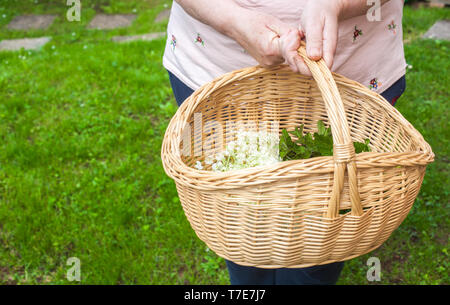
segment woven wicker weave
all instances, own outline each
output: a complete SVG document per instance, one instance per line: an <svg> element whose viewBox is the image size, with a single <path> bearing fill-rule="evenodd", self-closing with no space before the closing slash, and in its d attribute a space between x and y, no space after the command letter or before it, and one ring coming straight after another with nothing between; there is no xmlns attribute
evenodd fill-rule
<svg viewBox="0 0 450 305"><path fill-rule="evenodd" d="M252 67L228 73L196 90L180 107L168 126L163 142L161 156L166 173L174 179L185 215L199 238L218 255L241 265L269 268L296 268L347 260L367 253L380 246L401 223L409 212L420 189L427 164L433 161L434 154L419 132L394 108L379 95L358 83L329 71L322 59L317 62L308 59L303 47L298 51L312 71L313 78L291 72L285 65L271 69ZM217 122L223 126L223 145L235 137L236 129L226 127L231 122L279 122L279 132L284 128L291 130L303 123L307 132L316 131L318 119L331 126L334 144L334 156L282 162L275 164L222 173L193 168L196 161L203 161L206 155L196 152L188 155L180 139L187 134L192 144L203 144L219 152L223 147L212 141L210 136L218 126L207 122ZM371 151L355 155L352 141L361 141L370 138ZM202 129L190 130L196 118L195 112L201 114Z"/></svg>

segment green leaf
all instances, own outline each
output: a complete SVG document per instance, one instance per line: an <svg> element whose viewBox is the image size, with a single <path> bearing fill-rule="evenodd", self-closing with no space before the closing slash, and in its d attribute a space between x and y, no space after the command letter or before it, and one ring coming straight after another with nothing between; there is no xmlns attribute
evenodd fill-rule
<svg viewBox="0 0 450 305"><path fill-rule="evenodd" d="M331 156L333 153L333 143L331 135L328 136L317 134L316 133L314 138L316 143L316 148L318 152L319 152L321 156Z"/></svg>
<svg viewBox="0 0 450 305"><path fill-rule="evenodd" d="M280 139L280 156L284 161L289 160L304 159L321 156L333 156L333 141L331 127L326 128L323 122L319 120L317 123L318 131L313 134L309 133L303 134L304 126L296 127L294 131L288 131L285 129L282 130L282 135ZM365 139L364 143L358 142L354 142L355 152L357 153L370 151L369 144L370 143L369 139ZM291 135L298 139L292 140Z"/></svg>
<svg viewBox="0 0 450 305"><path fill-rule="evenodd" d="M303 144L303 130L304 126L303 124L299 126L301 127L296 127L294 131L290 131L289 133L297 138L298 139L294 142L298 144Z"/></svg>
<svg viewBox="0 0 450 305"><path fill-rule="evenodd" d="M370 152L370 148L369 146L370 140L365 138L364 143L358 142L354 142L355 153L368 152Z"/></svg>
<svg viewBox="0 0 450 305"><path fill-rule="evenodd" d="M326 135L327 131L327 129L324 124L320 119L317 123L318 130L318 134L321 135Z"/></svg>

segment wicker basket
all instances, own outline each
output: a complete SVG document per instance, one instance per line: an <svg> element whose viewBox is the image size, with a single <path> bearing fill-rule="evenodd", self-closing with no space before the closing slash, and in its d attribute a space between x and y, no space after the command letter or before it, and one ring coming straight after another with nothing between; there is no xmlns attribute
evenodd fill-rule
<svg viewBox="0 0 450 305"><path fill-rule="evenodd" d="M174 179L185 215L199 238L218 255L241 265L269 268L296 268L347 260L368 253L381 245L407 216L420 189L427 164L434 160L434 154L419 132L394 108L383 98L362 85L330 71L322 60L316 62L308 59L303 46L298 51L311 70L313 78L291 72L285 65L271 69L252 67L228 73L196 90L180 107L168 126L163 142L161 156L166 173ZM303 123L306 132L315 131L318 119L331 126L334 144L333 156L291 161L222 173L195 169L194 164L206 156L200 152L186 153L187 144L180 143L183 136L187 136L192 144L201 144L220 151L222 146L211 142L210 135L217 127L217 122L222 125L223 144L235 137L236 131L229 122L278 122L280 131L284 128L291 130ZM352 141L362 141L369 137L371 151L355 155ZM203 125L201 129L197 127L191 132L190 126L194 125L196 119ZM194 114L201 113L201 120Z"/></svg>

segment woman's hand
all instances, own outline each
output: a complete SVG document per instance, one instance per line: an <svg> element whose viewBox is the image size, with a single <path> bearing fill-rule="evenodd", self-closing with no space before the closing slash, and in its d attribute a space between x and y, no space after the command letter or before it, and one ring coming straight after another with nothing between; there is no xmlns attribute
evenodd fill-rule
<svg viewBox="0 0 450 305"><path fill-rule="evenodd" d="M308 1L304 9L300 18L300 30L306 38L306 49L308 57L314 60L318 60L323 58L329 68L332 66L337 43L338 33L338 20L343 8L343 1L318 0Z"/></svg>
<svg viewBox="0 0 450 305"><path fill-rule="evenodd" d="M230 36L234 38L242 46L262 65L268 67L283 63L287 63L294 72L299 72L306 75L312 75L301 57L297 53L301 39L305 38L308 57L314 60L320 60L322 57L330 69L332 65L337 43L338 33L338 22L340 15L343 11L343 1L315 0L313 1L308 1L299 19L299 26L289 25L270 15L252 11L243 11L237 20L242 21L235 24Z"/></svg>
<svg viewBox="0 0 450 305"><path fill-rule="evenodd" d="M248 10L239 12L241 14L235 18L242 21L234 25L228 34L233 38L260 64L265 67L269 67L284 63L288 64L294 72L300 72L306 74L310 74L309 70L297 52L303 35L296 26L285 23L270 15Z"/></svg>
<svg viewBox="0 0 450 305"><path fill-rule="evenodd" d="M337 44L338 34L338 21L366 14L370 7L365 0L309 0L306 5L300 17L300 30L306 39L306 49L308 57L314 60L318 60L322 57L330 69L332 66ZM381 6L390 0L380 0Z"/></svg>

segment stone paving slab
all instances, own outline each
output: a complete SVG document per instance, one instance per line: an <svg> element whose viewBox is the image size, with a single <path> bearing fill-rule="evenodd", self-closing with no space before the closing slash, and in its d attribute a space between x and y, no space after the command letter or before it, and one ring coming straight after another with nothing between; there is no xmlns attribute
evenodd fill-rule
<svg viewBox="0 0 450 305"><path fill-rule="evenodd" d="M445 7L445 5L450 5L450 0L431 0L430 3L433 7L433 5L439 7Z"/></svg>
<svg viewBox="0 0 450 305"><path fill-rule="evenodd" d="M7 26L8 29L13 30L19 30L40 29L47 29L53 22L56 16L57 15L22 15L20 16L16 16Z"/></svg>
<svg viewBox="0 0 450 305"><path fill-rule="evenodd" d="M50 41L52 37L41 37L37 38L30 38L18 39L4 40L0 41L0 50L14 51L21 50L19 49L23 48L26 50L36 50L40 48Z"/></svg>
<svg viewBox="0 0 450 305"><path fill-rule="evenodd" d="M450 20L438 20L422 37L424 38L442 40L450 40Z"/></svg>
<svg viewBox="0 0 450 305"><path fill-rule="evenodd" d="M136 17L136 14L118 14L114 15L102 14L97 14L91 21L88 26L88 28L95 29L110 29L121 28L130 26Z"/></svg>
<svg viewBox="0 0 450 305"><path fill-rule="evenodd" d="M413 8L417 8L430 7L444 8L449 5L450 5L450 0L428 0L427 2L419 1L412 1L411 5Z"/></svg>
<svg viewBox="0 0 450 305"><path fill-rule="evenodd" d="M166 9L162 11L161 11L156 17L154 21L156 23L162 22L168 20L170 16L170 9Z"/></svg>
<svg viewBox="0 0 450 305"><path fill-rule="evenodd" d="M168 34L165 32L158 32L154 33L150 33L141 35L121 36L116 36L112 37L112 41L113 41L121 43L139 40L148 41L149 41L163 37L164 37Z"/></svg>

